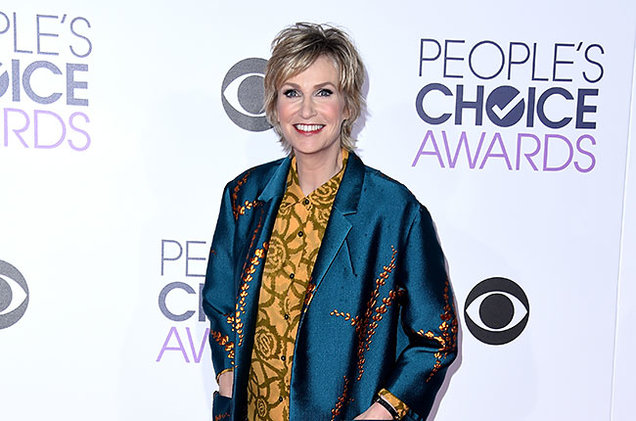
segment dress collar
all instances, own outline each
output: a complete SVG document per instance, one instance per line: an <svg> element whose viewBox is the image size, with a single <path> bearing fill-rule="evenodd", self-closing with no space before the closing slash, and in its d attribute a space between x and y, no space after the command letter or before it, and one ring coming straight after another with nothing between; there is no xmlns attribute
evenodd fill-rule
<svg viewBox="0 0 636 421"><path fill-rule="evenodd" d="M304 195L300 186L296 164L296 156L292 157L286 183L286 190L281 203L282 208L298 203L302 201L305 205L314 204L312 205L323 204L327 201L332 203L340 186L347 164L349 156L349 151L342 149L342 167L339 172L307 196Z"/></svg>

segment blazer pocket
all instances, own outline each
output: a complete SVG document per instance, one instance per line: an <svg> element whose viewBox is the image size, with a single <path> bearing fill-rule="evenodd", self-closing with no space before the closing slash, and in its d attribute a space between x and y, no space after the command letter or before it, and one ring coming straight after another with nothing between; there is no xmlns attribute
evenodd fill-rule
<svg viewBox="0 0 636 421"><path fill-rule="evenodd" d="M213 421L228 421L232 420L231 414L232 400L233 399L222 396L217 391L213 393L212 408Z"/></svg>

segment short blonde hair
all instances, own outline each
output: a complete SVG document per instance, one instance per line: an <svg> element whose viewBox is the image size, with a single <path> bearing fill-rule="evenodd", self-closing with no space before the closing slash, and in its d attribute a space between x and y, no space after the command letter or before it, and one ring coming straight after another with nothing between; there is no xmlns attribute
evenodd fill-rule
<svg viewBox="0 0 636 421"><path fill-rule="evenodd" d="M278 89L290 78L302 72L312 65L318 57L327 56L333 60L339 73L339 84L338 89L342 92L348 117L342 124L340 135L341 146L348 150L353 150L356 141L351 136L353 123L360 115L364 106L364 99L362 95L362 90L365 74L363 63L350 37L342 30L327 24L318 24L302 22L283 29L272 42L272 55L267 64L264 80L264 88L265 96L264 107L267 118L280 137L280 141L287 152L291 150L289 143L283 138L276 109L278 97Z"/></svg>

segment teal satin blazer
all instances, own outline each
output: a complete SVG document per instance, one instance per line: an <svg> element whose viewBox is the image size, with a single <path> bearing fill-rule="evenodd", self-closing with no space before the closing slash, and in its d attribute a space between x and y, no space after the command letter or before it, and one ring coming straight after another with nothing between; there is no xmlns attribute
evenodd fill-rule
<svg viewBox="0 0 636 421"><path fill-rule="evenodd" d="M443 255L429 213L404 186L362 163L356 155L351 152L315 264L297 334L292 370L290 396L290 417L291 421L343 419L352 419L370 406L379 390L386 388L410 407L407 419L425 419L430 410L447 368L456 356L457 322ZM210 321L210 342L215 373L234 368L233 399L214 396L213 413L220 419L243 420L246 416L246 391L262 272L272 228L285 189L290 157L247 170L226 186L210 253L203 295L203 307Z"/></svg>

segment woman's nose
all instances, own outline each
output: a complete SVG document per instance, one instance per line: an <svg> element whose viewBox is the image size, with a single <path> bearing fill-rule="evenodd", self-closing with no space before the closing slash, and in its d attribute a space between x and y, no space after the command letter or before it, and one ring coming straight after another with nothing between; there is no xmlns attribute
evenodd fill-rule
<svg viewBox="0 0 636 421"><path fill-rule="evenodd" d="M314 116L316 112L315 109L314 103L312 98L308 96L307 96L303 98L303 99L301 107L301 117L304 118L310 118Z"/></svg>

